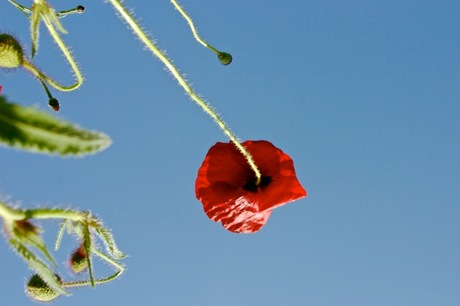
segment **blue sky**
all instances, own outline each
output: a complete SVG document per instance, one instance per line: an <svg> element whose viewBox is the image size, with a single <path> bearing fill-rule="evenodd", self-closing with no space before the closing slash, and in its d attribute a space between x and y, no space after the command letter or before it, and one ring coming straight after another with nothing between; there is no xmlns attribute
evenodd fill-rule
<svg viewBox="0 0 460 306"><path fill-rule="evenodd" d="M126 274L120 279L97 288L72 290L74 296L59 298L58 305L457 305L460 298L460 208L459 204L460 132L460 2L451 1L182 1L204 39L234 56L234 62L228 67L221 66L213 54L194 41L187 25L168 1L124 1L127 6L134 9L142 24L187 77L197 91L212 104L241 139L267 139L293 157L299 179L310 196L275 210L266 226L256 235L234 235L207 218L194 195L195 176L209 148L217 141L227 141L211 120L190 101L158 60L146 52L105 1L51 2L58 10L81 4L88 10L82 15L68 17L62 20L69 34L64 37L82 68L86 81L79 90L69 93L52 92L61 102L61 117L86 127L106 132L113 138L113 145L102 153L81 159L67 159L38 155L0 148L0 194L27 207L46 206L74 207L96 213L113 231L120 248L128 254ZM33 304L23 293L23 283L30 274L26 266L3 242L0 284L2 299L12 306ZM23 70L0 72L3 93L11 100L46 109L47 98L37 81ZM71 82L71 75L60 52L43 27L36 65L63 82ZM0 30L14 34L30 50L27 19L4 0L0 4ZM55 257L64 265L68 253L76 246L70 236ZM52 245L57 224L47 222L45 236ZM102 276L108 271L104 264L96 263L96 273Z"/></svg>

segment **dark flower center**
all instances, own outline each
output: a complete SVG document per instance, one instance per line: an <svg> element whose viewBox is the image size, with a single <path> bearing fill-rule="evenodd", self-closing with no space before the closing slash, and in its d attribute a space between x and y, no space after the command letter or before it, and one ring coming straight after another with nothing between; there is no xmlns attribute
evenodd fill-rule
<svg viewBox="0 0 460 306"><path fill-rule="evenodd" d="M257 191L258 193L259 188L263 188L262 189L266 187L271 183L272 179L272 177L270 176L262 176L260 182L257 186L256 181L256 177L253 177L246 182L243 186L242 188L247 191L256 193Z"/></svg>

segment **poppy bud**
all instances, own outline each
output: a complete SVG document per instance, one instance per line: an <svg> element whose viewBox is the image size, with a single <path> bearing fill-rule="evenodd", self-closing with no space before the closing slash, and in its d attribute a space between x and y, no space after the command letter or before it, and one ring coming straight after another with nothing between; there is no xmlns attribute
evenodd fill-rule
<svg viewBox="0 0 460 306"><path fill-rule="evenodd" d="M26 291L29 295L29 296L35 300L43 302L48 302L53 300L59 296L59 293L51 289L43 280L38 274L34 274L30 279L27 285ZM59 282L61 280L59 276L55 274Z"/></svg>
<svg viewBox="0 0 460 306"><path fill-rule="evenodd" d="M50 99L48 104L53 110L57 112L58 110L59 112L60 106L59 101L55 98L54 97Z"/></svg>
<svg viewBox="0 0 460 306"><path fill-rule="evenodd" d="M0 34L0 68L16 68L22 65L24 60L24 54L23 50L21 46L15 38L8 34Z"/></svg>
<svg viewBox="0 0 460 306"><path fill-rule="evenodd" d="M84 247L82 243L72 254L69 260L69 263L70 267L74 273L79 273L83 271L88 268L86 249L85 251Z"/></svg>
<svg viewBox="0 0 460 306"><path fill-rule="evenodd" d="M231 54L224 52L219 52L218 54L218 58L221 63L221 64L226 65L230 64L232 62L232 58Z"/></svg>
<svg viewBox="0 0 460 306"><path fill-rule="evenodd" d="M17 220L19 221L14 221L13 224L12 230L14 234L18 237L24 238L25 237L34 237L39 235L40 233L40 228L35 225L28 220Z"/></svg>
<svg viewBox="0 0 460 306"><path fill-rule="evenodd" d="M76 9L78 13L83 13L85 11L85 7L81 5L78 5Z"/></svg>

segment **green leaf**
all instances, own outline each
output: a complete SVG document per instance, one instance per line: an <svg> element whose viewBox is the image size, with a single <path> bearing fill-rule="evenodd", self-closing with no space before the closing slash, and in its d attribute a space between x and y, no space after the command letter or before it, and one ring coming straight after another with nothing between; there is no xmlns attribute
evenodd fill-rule
<svg viewBox="0 0 460 306"><path fill-rule="evenodd" d="M40 235L41 230L36 226L27 220L19 220L17 221L9 222L5 221L5 229L10 233L20 242L26 246L30 246L35 248L43 254L49 262L56 266L55 262L48 250L45 243Z"/></svg>
<svg viewBox="0 0 460 306"><path fill-rule="evenodd" d="M102 133L83 129L55 117L45 112L32 107L25 107L15 104L7 102L4 96L0 96L0 144L32 152L50 154L57 154L65 156L82 156L88 154L96 153L108 147L111 143L111 139L106 135Z"/></svg>
<svg viewBox="0 0 460 306"><path fill-rule="evenodd" d="M22 243L18 240L13 238L9 240L10 244L17 252L28 264L30 268L37 273L50 288L60 294L67 295L71 295L65 290L64 290L52 270Z"/></svg>
<svg viewBox="0 0 460 306"><path fill-rule="evenodd" d="M40 17L40 13L38 9L33 9L30 18L31 21L30 28L32 40L32 47L31 57L32 59L35 55L36 51L38 50L39 38L39 33Z"/></svg>
<svg viewBox="0 0 460 306"><path fill-rule="evenodd" d="M100 226L94 228L100 238L101 238L112 257L119 260L125 258L126 256L123 252L119 250L116 244L112 234L108 229L104 227L103 227L101 223Z"/></svg>

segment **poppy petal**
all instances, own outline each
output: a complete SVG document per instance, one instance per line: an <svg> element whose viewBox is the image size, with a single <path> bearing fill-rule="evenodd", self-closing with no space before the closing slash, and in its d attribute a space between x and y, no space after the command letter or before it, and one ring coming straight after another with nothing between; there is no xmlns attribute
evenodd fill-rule
<svg viewBox="0 0 460 306"><path fill-rule="evenodd" d="M308 195L297 179L292 159L268 141L243 141L243 145L250 152L262 175L262 182L259 186L255 186L255 175L243 156L232 143L216 143L208 152L199 170L195 186L196 198L202 202L204 210L208 217L217 222L221 222L224 227L230 231L237 233L250 233L257 232L267 221L273 209Z"/></svg>

